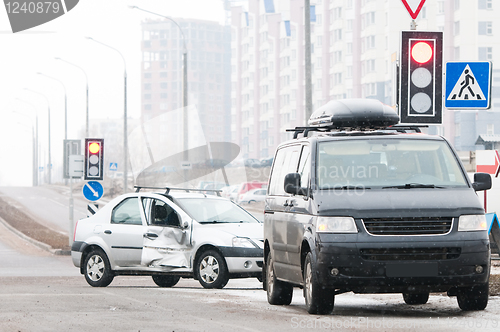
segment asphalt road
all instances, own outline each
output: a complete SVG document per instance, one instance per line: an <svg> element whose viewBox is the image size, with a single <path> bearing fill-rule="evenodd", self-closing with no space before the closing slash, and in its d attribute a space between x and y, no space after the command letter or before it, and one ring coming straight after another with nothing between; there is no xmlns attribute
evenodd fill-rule
<svg viewBox="0 0 500 332"><path fill-rule="evenodd" d="M59 186L60 187L53 186L49 187L41 186L36 187L0 187L0 195L6 195L16 200L19 205L17 207L31 214L31 216L36 216L36 220L42 224L52 229L68 235L69 231L69 200L70 194L69 187ZM78 220L87 216L87 202L81 193L73 193L74 203L74 221Z"/></svg>

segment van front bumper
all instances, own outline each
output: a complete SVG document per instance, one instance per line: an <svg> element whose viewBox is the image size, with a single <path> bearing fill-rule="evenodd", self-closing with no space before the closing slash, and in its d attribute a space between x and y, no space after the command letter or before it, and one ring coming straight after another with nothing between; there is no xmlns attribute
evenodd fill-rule
<svg viewBox="0 0 500 332"><path fill-rule="evenodd" d="M422 292L443 292L455 287L467 287L487 283L489 279L490 267L490 257L489 242L485 240L475 240L471 241L433 242L414 242L407 244L395 243L321 243L316 250L318 277L321 284L331 288L348 290L359 293L401 292L405 291Z"/></svg>

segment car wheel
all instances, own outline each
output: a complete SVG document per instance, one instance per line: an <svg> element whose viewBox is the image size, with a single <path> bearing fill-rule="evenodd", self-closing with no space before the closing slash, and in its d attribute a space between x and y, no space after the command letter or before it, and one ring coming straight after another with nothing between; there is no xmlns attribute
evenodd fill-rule
<svg viewBox="0 0 500 332"><path fill-rule="evenodd" d="M322 315L329 314L333 311L334 305L334 298L335 296L334 289L322 287L319 283L317 275L317 271L310 252L306 255L304 270L304 296L308 313L313 314L318 314Z"/></svg>
<svg viewBox="0 0 500 332"><path fill-rule="evenodd" d="M156 285L160 287L171 287L177 284L180 279L180 277L179 276L161 275L153 275L152 278Z"/></svg>
<svg viewBox="0 0 500 332"><path fill-rule="evenodd" d="M228 271L227 266L224 259L217 251L211 250L207 250L201 254L197 262L196 267L198 279L201 285L205 288L211 289L213 288L222 289L227 283L229 279L229 275Z"/></svg>
<svg viewBox="0 0 500 332"><path fill-rule="evenodd" d="M419 305L427 303L429 297L429 293L403 293L403 298L406 304L411 305Z"/></svg>
<svg viewBox="0 0 500 332"><path fill-rule="evenodd" d="M266 266L266 276L265 278L268 303L274 305L288 305L291 303L293 294L293 287L291 284L278 280L277 279L275 274L273 261L271 255L272 254L268 254Z"/></svg>
<svg viewBox="0 0 500 332"><path fill-rule="evenodd" d="M489 284L475 286L468 288L458 288L457 299L460 309L467 311L484 310L488 304L489 290Z"/></svg>
<svg viewBox="0 0 500 332"><path fill-rule="evenodd" d="M112 281L114 277L112 270L111 270L109 261L105 253L101 249L97 249L97 248L92 250L86 255L83 266L84 270L84 275L86 280L88 284L94 287L105 287L109 285Z"/></svg>

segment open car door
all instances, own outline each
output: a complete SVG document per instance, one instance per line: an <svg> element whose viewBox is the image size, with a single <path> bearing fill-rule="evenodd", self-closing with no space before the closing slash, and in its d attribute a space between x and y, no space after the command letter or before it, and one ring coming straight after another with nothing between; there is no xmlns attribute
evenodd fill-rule
<svg viewBox="0 0 500 332"><path fill-rule="evenodd" d="M160 199L148 197L143 197L142 201L146 215L147 223L143 237L143 247L141 265L151 267L168 267L175 268L190 267L190 254L192 249L191 242L191 231L192 223L187 221L187 216L180 211L176 211L172 205L166 201Z"/></svg>

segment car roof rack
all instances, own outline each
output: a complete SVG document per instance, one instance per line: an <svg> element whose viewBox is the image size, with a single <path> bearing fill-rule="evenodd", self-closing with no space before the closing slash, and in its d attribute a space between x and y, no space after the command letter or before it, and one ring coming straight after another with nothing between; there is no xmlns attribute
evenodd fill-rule
<svg viewBox="0 0 500 332"><path fill-rule="evenodd" d="M213 192L217 194L217 196L221 197L221 194L222 190L210 189L201 189L185 188L165 187L145 186L135 186L133 187L137 190L134 192L138 192L142 189L161 189L165 190L165 194L170 194L168 193L172 190L190 192L199 192L203 193L208 192Z"/></svg>
<svg viewBox="0 0 500 332"><path fill-rule="evenodd" d="M407 133L410 131L417 133L421 133L421 128L428 128L428 125L393 125L385 128L381 127L352 128L340 128L318 127L296 127L292 129L286 129L287 132L294 132L293 139L297 139L299 134L303 134L303 137L308 137L309 132L338 132L353 131L357 130L362 131L396 131L402 133Z"/></svg>

